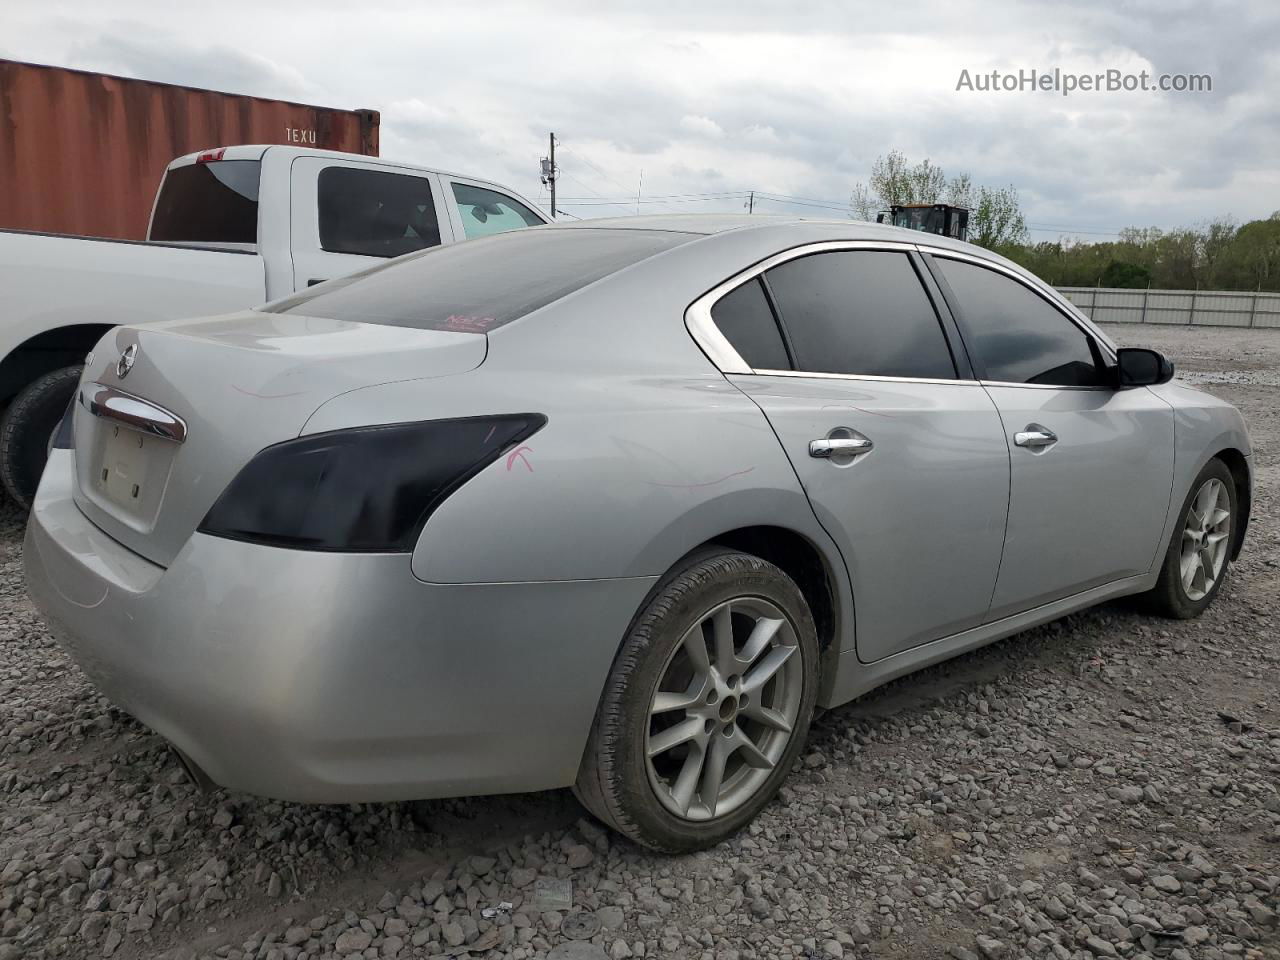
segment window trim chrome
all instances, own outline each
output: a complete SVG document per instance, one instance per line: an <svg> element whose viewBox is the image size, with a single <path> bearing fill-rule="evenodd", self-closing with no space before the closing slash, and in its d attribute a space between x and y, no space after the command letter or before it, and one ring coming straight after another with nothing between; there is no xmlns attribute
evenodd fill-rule
<svg viewBox="0 0 1280 960"><path fill-rule="evenodd" d="M1024 276L1015 269L988 258L931 244L876 240L812 241L772 255L724 281L699 297L685 311L685 324L695 343L723 374L937 384L960 384L1041 389L1105 391L1113 389L1107 385L1081 386L1034 384L966 378L940 379L847 374L793 370L785 371L751 367L717 328L711 316L711 309L724 296L776 266L810 254L848 250L877 250L924 254L967 262L995 271L1015 281L1046 301L1087 336L1094 337L1105 356L1116 360L1116 345L1069 301L1033 275Z"/></svg>
<svg viewBox="0 0 1280 960"><path fill-rule="evenodd" d="M988 380L979 380L980 385L986 387L1014 388L1044 390L1095 391L1115 392L1115 388L1108 385L1064 385Z"/></svg>
<svg viewBox="0 0 1280 960"><path fill-rule="evenodd" d="M1115 361L1116 345L1072 304L1051 287L1041 281L1033 275L1024 275L1016 270L998 262L964 252L926 245L918 245L918 251L936 258L951 259L970 263L1001 274L1016 282L1046 302L1086 335L1098 341L1104 355ZM1030 386L1049 387L1053 385L1036 384ZM1010 384L1002 381L988 381L993 383ZM1029 282L1028 276L1037 282ZM1085 389L1099 389L1094 386Z"/></svg>
<svg viewBox="0 0 1280 960"><path fill-rule="evenodd" d="M811 254L847 250L878 250L910 253L917 249L916 245L899 241L851 240L847 241L822 241L803 244L769 256L719 284L693 302L685 311L685 325L695 342L722 373L771 375L781 371L772 371L768 374L750 367L718 329L711 316L711 308L727 294L776 266ZM800 371L786 371L809 375Z"/></svg>
<svg viewBox="0 0 1280 960"><path fill-rule="evenodd" d="M825 379L901 383L921 383L930 384L979 386L981 381L971 378L923 378L857 374L779 370L761 368L751 370L745 373L732 375L739 376L767 376L812 379Z"/></svg>

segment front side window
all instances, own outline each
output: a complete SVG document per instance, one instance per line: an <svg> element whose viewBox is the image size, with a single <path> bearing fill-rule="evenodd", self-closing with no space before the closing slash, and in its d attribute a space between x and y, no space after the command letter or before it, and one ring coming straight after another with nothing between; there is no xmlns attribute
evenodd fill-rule
<svg viewBox="0 0 1280 960"><path fill-rule="evenodd" d="M930 379L956 379L956 370L940 321L906 253L886 251L837 251L800 257L766 271L765 278L790 342L797 371Z"/></svg>
<svg viewBox="0 0 1280 960"><path fill-rule="evenodd" d="M452 188L461 216L466 238L473 239L524 227L541 225L545 222L525 205L506 195L493 190L454 182Z"/></svg>
<svg viewBox="0 0 1280 960"><path fill-rule="evenodd" d="M256 244L257 239L260 162L256 160L230 160L186 165L168 170L158 196L148 238L156 242Z"/></svg>
<svg viewBox="0 0 1280 960"><path fill-rule="evenodd" d="M956 300L957 308L964 325L966 342L975 360L984 368L984 379L1003 382L1066 386L1100 386L1105 382L1088 335L1048 302L1021 283L998 272L981 266L938 256L934 258Z"/></svg>
<svg viewBox="0 0 1280 960"><path fill-rule="evenodd" d="M573 227L533 231L517 231L442 247L346 276L266 306L265 311L415 328L481 334L515 320L607 276L695 238L694 234L664 231Z"/></svg>
<svg viewBox="0 0 1280 960"><path fill-rule="evenodd" d="M319 233L321 248L329 252L388 258L439 245L441 237L429 180L423 177L333 165L321 171L318 180Z"/></svg>

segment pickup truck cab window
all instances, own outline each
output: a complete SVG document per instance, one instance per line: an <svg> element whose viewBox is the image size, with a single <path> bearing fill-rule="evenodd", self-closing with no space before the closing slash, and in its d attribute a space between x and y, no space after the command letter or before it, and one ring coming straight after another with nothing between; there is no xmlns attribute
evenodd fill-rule
<svg viewBox="0 0 1280 960"><path fill-rule="evenodd" d="M320 244L328 252L388 258L439 245L441 241L440 229L429 181L422 177L334 165L321 171L317 182Z"/></svg>
<svg viewBox="0 0 1280 960"><path fill-rule="evenodd" d="M544 220L523 204L511 197L497 191L464 183L452 182L451 187L458 207L466 239L473 239L527 226L534 226L543 224Z"/></svg>
<svg viewBox="0 0 1280 960"><path fill-rule="evenodd" d="M149 235L151 240L159 242L216 244L257 244L259 187L261 163L256 160L225 160L177 167L168 171L157 199Z"/></svg>

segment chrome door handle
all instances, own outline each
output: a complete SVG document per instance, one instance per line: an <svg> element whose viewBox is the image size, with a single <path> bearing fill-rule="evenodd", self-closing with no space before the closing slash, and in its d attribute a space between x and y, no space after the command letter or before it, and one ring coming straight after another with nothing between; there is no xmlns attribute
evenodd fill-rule
<svg viewBox="0 0 1280 960"><path fill-rule="evenodd" d="M851 438L828 438L810 441L809 446L809 456L816 458L828 459L834 457L853 456L870 451L873 447L873 442L869 439L861 437Z"/></svg>
<svg viewBox="0 0 1280 960"><path fill-rule="evenodd" d="M1029 426L1026 430L1016 433L1014 439L1015 445L1026 448L1037 449L1048 447L1058 441L1057 435L1048 429L1034 424Z"/></svg>

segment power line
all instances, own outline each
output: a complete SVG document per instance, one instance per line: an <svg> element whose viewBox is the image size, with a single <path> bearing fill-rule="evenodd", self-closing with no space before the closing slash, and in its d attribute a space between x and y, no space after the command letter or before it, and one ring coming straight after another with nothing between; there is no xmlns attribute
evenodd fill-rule
<svg viewBox="0 0 1280 960"><path fill-rule="evenodd" d="M745 199L748 194L741 194L734 198L715 197L711 198L692 198L684 200L663 200L655 198L642 198L638 200L631 198L624 202L590 198L580 200L564 199L557 200L560 205L568 204L578 206L597 206L630 207L638 203L643 205L648 204L688 203L711 202L729 199Z"/></svg>
<svg viewBox="0 0 1280 960"><path fill-rule="evenodd" d="M738 200L765 200L782 205L843 212L847 214L851 212L850 204L842 202L802 196L743 189L733 191L656 195L640 199L639 204L659 204L669 208L671 203L693 203ZM604 196L579 180L572 178L592 193L593 197L565 198L559 202L582 206L606 206L632 208L637 202L634 197L628 196L612 199ZM1120 230L1086 229L1064 224L1042 223L1027 223L1028 229L1036 232L1073 234L1106 237L1120 237ZM616 186L622 187L579 152L575 151L578 157Z"/></svg>
<svg viewBox="0 0 1280 960"><path fill-rule="evenodd" d="M848 212L850 207L846 204L797 199L786 195L764 193L747 189L713 193L660 195L643 198L640 203L694 202L748 199L754 195L755 200L764 199L779 204L810 207ZM603 202L612 205L626 205L635 203L634 197L623 197L615 200L604 196L592 190L593 196L588 198L564 198L559 202ZM577 180L590 191L590 187Z"/></svg>
<svg viewBox="0 0 1280 960"><path fill-rule="evenodd" d="M1110 230L1110 228L1101 226L1094 224L1088 224L1070 225L1058 223L1050 223L1046 222L1041 225L1052 228L1078 229Z"/></svg>
<svg viewBox="0 0 1280 960"><path fill-rule="evenodd" d="M607 174L576 147L563 147L562 152L571 152L590 167L603 179L608 181L620 189L625 190L627 189Z"/></svg>
<svg viewBox="0 0 1280 960"><path fill-rule="evenodd" d="M785 198L790 200L811 202L817 204L835 204L837 201L820 198L803 197L778 193L773 193L772 196ZM850 205L846 203L841 206L846 208Z"/></svg>
<svg viewBox="0 0 1280 960"><path fill-rule="evenodd" d="M584 162L602 178L622 190L627 191L627 188L606 173L580 150L576 148L562 148L562 153L569 149L576 157ZM596 193L593 189L591 192Z"/></svg>
<svg viewBox="0 0 1280 960"><path fill-rule="evenodd" d="M1121 235L1118 231L1107 231L1083 230L1072 227L1037 224L1027 223L1028 229L1041 232L1056 233L1063 233L1117 237Z"/></svg>
<svg viewBox="0 0 1280 960"><path fill-rule="evenodd" d="M755 197L766 200L786 205L842 211L847 213L851 210L847 204L836 204L832 203L801 201L757 192Z"/></svg>
<svg viewBox="0 0 1280 960"><path fill-rule="evenodd" d="M589 186L571 174L563 174L568 178L593 194L595 198L587 198L583 200L575 200L571 198L563 198L558 201L560 205L568 204L579 205L599 205L620 207L628 210L632 209L629 201L612 201L595 191Z"/></svg>
<svg viewBox="0 0 1280 960"><path fill-rule="evenodd" d="M702 198L713 199L720 198L731 199L746 196L750 191L745 189L737 191L658 195L650 195L650 199L663 200L682 198ZM608 199L592 189L594 196L590 198L577 198L580 199ZM582 184L586 189L591 190L589 186ZM630 198L631 202L635 202L633 198ZM619 199L629 199L624 197Z"/></svg>

